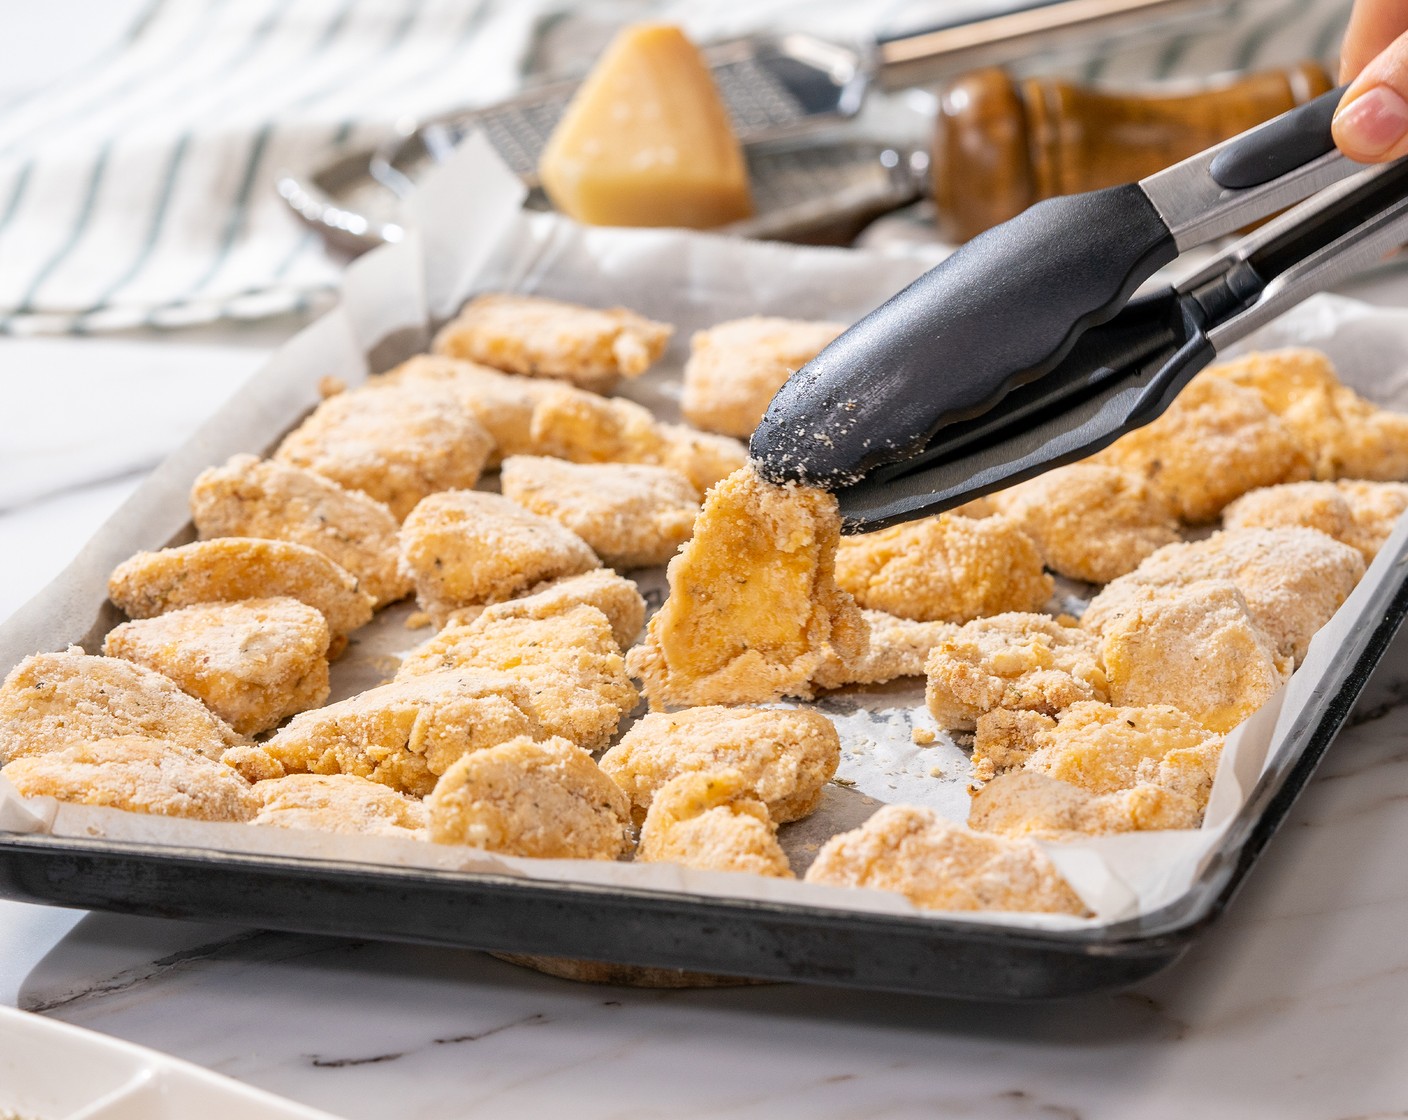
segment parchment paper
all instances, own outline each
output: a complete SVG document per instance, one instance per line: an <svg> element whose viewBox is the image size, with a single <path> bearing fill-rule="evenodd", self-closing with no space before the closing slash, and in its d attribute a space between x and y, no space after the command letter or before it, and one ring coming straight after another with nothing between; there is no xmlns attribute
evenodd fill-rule
<svg viewBox="0 0 1408 1120"><path fill-rule="evenodd" d="M670 420L678 415L679 377L692 331L750 313L855 320L935 262L934 249L879 253L783 246L674 231L588 229L553 215L521 212L522 188L483 144L471 140L423 187L417 235L367 255L349 268L341 306L298 335L122 508L56 582L0 629L0 670L6 671L28 654L79 643L93 653L119 616L106 602L106 574L131 552L189 538L186 495L197 472L239 451L265 452L317 402L318 379L331 374L353 384L426 347L432 329L477 290L516 290L605 306L617 303L677 325L677 332L659 368L622 391ZM22 798L0 777L0 830L408 867L647 888L877 912L923 914L898 895L656 865L522 859L424 843L179 820ZM1187 891L1263 770L1286 746L1288 730L1317 703L1336 654L1386 580L1397 579L1408 537L1403 523L1350 599L1317 638L1291 682L1228 739L1204 825L1197 831L1127 834L1043 846L1096 916L1090 919L1018 913L941 916L1057 930L1112 922L1152 912ZM799 875L828 836L859 825L882 803L917 803L961 822L968 814L969 744L936 728L923 705L923 681L919 679L829 694L814 704L835 721L843 742L842 764L817 813L780 831ZM1320 296L1248 341L1247 347L1311 344L1329 352L1347 382L1377 401L1408 410L1408 314ZM333 700L372 686L394 674L397 658L431 634L405 629L409 605L383 611L334 667ZM654 608L664 596L663 571L631 573ZM1089 589L1063 583L1058 606L1070 610ZM915 726L936 731L932 745L915 745Z"/></svg>

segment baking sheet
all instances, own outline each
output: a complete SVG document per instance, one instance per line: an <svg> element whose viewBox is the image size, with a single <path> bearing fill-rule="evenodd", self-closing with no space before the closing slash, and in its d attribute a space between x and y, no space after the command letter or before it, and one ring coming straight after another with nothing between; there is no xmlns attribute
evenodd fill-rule
<svg viewBox="0 0 1408 1120"><path fill-rule="evenodd" d="M426 346L432 329L476 290L515 290L603 305L621 304L678 326L660 369L623 390L667 419L678 416L679 375L692 331L750 313L853 320L934 263L933 252L865 253L752 243L676 231L586 229L553 215L522 213L522 188L483 145L470 142L424 187L416 236L363 257L348 270L342 305L296 337L120 510L58 582L0 630L0 668L5 671L29 653L78 643L95 653L105 631L121 618L105 601L106 574L132 552L189 538L186 495L197 472L240 451L265 452L318 401L319 379L332 374L353 385ZM0 829L392 866L423 867L558 881L625 886L885 913L923 914L897 895L657 865L533 860L376 837L348 837L145 816L19 797L0 777ZM1156 911L1188 890L1264 767L1283 749L1292 723L1317 703L1335 654L1381 583L1400 578L1408 527L1402 524L1349 601L1315 640L1297 675L1265 708L1230 736L1201 830L1130 834L1043 845L1095 915L1089 920L1056 915L934 915L1048 930L1106 924ZM817 814L782 829L781 837L799 873L828 835L857 826L882 802L926 805L957 821L966 818L969 765L964 743L941 731L927 747L913 743L914 726L934 727L923 706L922 680L830 694L817 705L835 720L843 742L842 765ZM1408 315L1323 296L1248 341L1251 348L1304 343L1328 350L1347 381L1375 400L1408 409ZM371 686L394 673L395 658L430 635L405 629L405 606L390 609L357 635L334 671L335 697ZM654 606L664 594L663 573L632 573Z"/></svg>

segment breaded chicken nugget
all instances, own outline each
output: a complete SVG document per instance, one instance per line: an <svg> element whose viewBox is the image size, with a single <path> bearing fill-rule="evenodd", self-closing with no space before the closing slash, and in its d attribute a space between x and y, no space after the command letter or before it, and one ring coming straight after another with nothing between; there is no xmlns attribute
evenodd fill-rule
<svg viewBox="0 0 1408 1120"><path fill-rule="evenodd" d="M1039 610L1052 596L1055 583L1043 570L1041 556L1032 540L1009 520L999 516L978 519L942 514L841 541L835 564L837 582L862 606L917 620L959 622L1006 612Z"/></svg>
<svg viewBox="0 0 1408 1120"><path fill-rule="evenodd" d="M528 511L498 494L461 490L432 495L417 506L403 524L400 534L402 570L411 576L420 606L439 624L460 607L507 599L541 581L576 574L601 566L597 557L583 540L554 521Z"/></svg>
<svg viewBox="0 0 1408 1120"><path fill-rule="evenodd" d="M719 703L766 702L785 695L810 696L810 678L836 656L844 661L860 655L865 647L865 624L852 598L836 586L833 572L840 522L835 496L819 490L766 483L748 466L709 492L695 526L695 535L668 566L669 597L648 624L646 641L630 651L628 666L640 680L653 708Z"/></svg>
<svg viewBox="0 0 1408 1120"><path fill-rule="evenodd" d="M197 478L189 497L193 517L200 539L233 537L277 539L309 547L323 554L357 578L363 590L381 606L408 595L410 583L397 572L397 521L387 506L359 491L346 489L312 471L248 455L236 455L222 467L207 469Z"/></svg>
<svg viewBox="0 0 1408 1120"><path fill-rule="evenodd" d="M0 766L18 757L55 751L77 740L88 741L134 735L177 742L210 758L218 759L226 748L244 743L243 737L163 674L119 658L88 656L76 647L65 652L33 655L10 671L0 688Z"/></svg>
<svg viewBox="0 0 1408 1120"><path fill-rule="evenodd" d="M861 654L844 659L834 656L827 660L812 677L813 684L822 688L837 688L855 684L881 684L901 677L924 676L926 662L933 647L950 632L951 624L940 622L920 622L902 618L881 611L862 610L862 617L867 626L868 644Z"/></svg>
<svg viewBox="0 0 1408 1120"><path fill-rule="evenodd" d="M1179 540L1176 521L1161 498L1143 478L1127 471L1091 463L1080 463L1056 469L990 497L996 510L1015 522L1035 543L1047 568L1073 579L1103 584L1132 570L1148 555L1163 546Z"/></svg>
<svg viewBox="0 0 1408 1120"><path fill-rule="evenodd" d="M1408 505L1408 484L1393 482L1341 481L1295 483L1251 491L1223 510L1223 525L1225 529L1301 527L1315 529L1359 550L1368 564L1373 560Z"/></svg>
<svg viewBox="0 0 1408 1120"><path fill-rule="evenodd" d="M534 513L552 519L582 538L606 565L624 570L665 564L691 534L700 505L700 492L680 472L667 468L634 464L574 464L560 459L532 456L511 456L502 464L501 485L503 496Z"/></svg>
<svg viewBox="0 0 1408 1120"><path fill-rule="evenodd" d="M794 878L765 804L748 794L744 777L736 770L682 774L665 783L656 794L642 826L636 862L669 862L706 870L747 872L778 878Z"/></svg>
<svg viewBox="0 0 1408 1120"><path fill-rule="evenodd" d="M488 293L471 299L434 339L432 350L438 354L482 363L500 370L532 377L563 379L592 392L608 393L622 376L632 378L641 375L662 355L674 330L670 325L656 322L623 308L596 309L534 296Z"/></svg>
<svg viewBox="0 0 1408 1120"><path fill-rule="evenodd" d="M926 910L1051 912L1084 915L1088 911L1042 851L1031 841L975 832L947 820L927 808L893 804L880 809L860 828L837 835L828 840L805 875L806 882L891 891L904 895L915 906Z"/></svg>
<svg viewBox="0 0 1408 1120"><path fill-rule="evenodd" d="M1223 744L1223 735L1207 729L1192 717L1170 706L1119 707L1084 701L1069 708L1054 719L1030 712L995 712L979 719L973 757L973 777L979 782L1020 766L1095 793L1109 793L1149 783L1191 798L1200 811L1206 804Z"/></svg>
<svg viewBox="0 0 1408 1120"><path fill-rule="evenodd" d="M275 727L286 717L321 704L329 693L328 649L331 635L321 612L294 599L278 598L226 603L201 604L118 626L106 636L103 652L162 672L245 736Z"/></svg>
<svg viewBox="0 0 1408 1120"><path fill-rule="evenodd" d="M926 704L941 728L972 729L981 715L996 708L1021 709L1053 714L1079 701L1108 699L1107 684L1097 653L1097 642L1073 621L1026 613L1007 613L973 621L961 626L949 624L947 634L936 643L927 661Z"/></svg>
<svg viewBox="0 0 1408 1120"><path fill-rule="evenodd" d="M582 749L558 737L540 741L518 738L462 757L443 775L427 802L431 840L444 844L460 844L517 856L564 859L616 859L629 845L628 804L624 794Z"/></svg>
<svg viewBox="0 0 1408 1120"><path fill-rule="evenodd" d="M1203 808L1187 796L1145 782L1124 790L1098 794L1042 774L1021 770L998 775L973 794L968 824L973 829L1016 837L1064 838L1069 833L1094 834L1135 831L1197 828L1202 822Z"/></svg>
<svg viewBox="0 0 1408 1120"><path fill-rule="evenodd" d="M823 786L834 774L840 759L840 739L832 722L819 712L804 710L736 708L705 706L671 714L653 713L637 721L601 759L602 768L625 790L638 815L644 815L660 787L679 774L736 770L743 778L747 795L764 801L774 822L784 823L804 818L820 804Z"/></svg>
<svg viewBox="0 0 1408 1120"><path fill-rule="evenodd" d="M1255 353L1210 367L1198 378L1224 381L1256 393L1268 409L1275 413L1310 452L1315 479L1353 478L1384 481L1408 479L1408 415L1380 408L1341 383L1327 356L1317 351L1297 348Z"/></svg>
<svg viewBox="0 0 1408 1120"><path fill-rule="evenodd" d="M757 316L726 322L692 335L690 356L684 369L682 409L685 419L699 428L747 440L760 421L774 395L791 374L810 361L845 328L843 324Z"/></svg>
<svg viewBox="0 0 1408 1120"><path fill-rule="evenodd" d="M609 569L599 568L581 574L539 584L522 596L492 605L462 608L449 615L446 625L463 625L483 615L495 618L549 618L581 605L593 606L606 615L618 646L623 650L629 647L639 635L645 619L646 603L633 582Z"/></svg>
<svg viewBox="0 0 1408 1120"><path fill-rule="evenodd" d="M1310 457L1302 441L1254 393L1223 380L1198 377L1189 384L1157 420L1122 437L1087 462L1119 468L1145 479L1177 517L1192 524L1214 520L1226 505L1250 489L1311 477Z"/></svg>
<svg viewBox="0 0 1408 1120"><path fill-rule="evenodd" d="M581 463L619 462L663 466L681 472L701 493L742 467L747 461L746 449L739 441L680 425L658 422L648 410L633 402L617 398L603 398L562 387L545 396L534 409L531 435L539 453Z"/></svg>
<svg viewBox="0 0 1408 1120"><path fill-rule="evenodd" d="M264 744L262 749L287 773L354 774L415 796L428 795L438 778L463 754L525 735L537 739L545 733L535 714L529 687L505 674L466 670L430 674L377 687L327 707L300 714ZM253 769L241 764L238 769L247 774Z"/></svg>
<svg viewBox="0 0 1408 1120"><path fill-rule="evenodd" d="M284 440L272 456L278 461L312 470L347 488L361 491L386 504L397 519L403 519L427 494L475 485L495 445L493 437L463 405L460 395L448 388L426 384L406 384L372 384L328 398Z"/></svg>
<svg viewBox="0 0 1408 1120"><path fill-rule="evenodd" d="M60 801L120 809L133 812L220 821L246 821L253 815L257 803L247 783L229 768L177 742L134 735L77 740L55 750L14 759L3 768L3 776L25 797L52 797Z"/></svg>
<svg viewBox="0 0 1408 1120"><path fill-rule="evenodd" d="M428 820L424 804L377 782L349 774L294 774L280 779L259 781L252 787L259 809L250 823L257 825L348 834L379 835L406 838L422 838Z"/></svg>
<svg viewBox="0 0 1408 1120"><path fill-rule="evenodd" d="M1362 556L1355 550L1317 531L1299 528L1278 529L1234 529L1216 533L1204 540L1167 546L1151 555L1134 571L1108 585L1091 602L1081 620L1086 629L1102 634L1117 618L1148 598L1142 588L1151 585L1174 586L1206 579L1225 579L1237 584L1257 625L1272 637L1279 655L1291 655L1299 664L1314 633L1329 620L1365 572Z"/></svg>
<svg viewBox="0 0 1408 1120"><path fill-rule="evenodd" d="M615 733L621 717L635 707L639 697L626 672L625 663L605 615L593 606L581 604L543 619L527 617L481 617L467 624L447 627L402 662L396 680L453 669L487 669L505 673L529 686L535 711L548 734L561 736L591 751L605 747Z"/></svg>
<svg viewBox="0 0 1408 1120"><path fill-rule="evenodd" d="M249 538L224 537L151 552L140 552L114 569L108 585L110 599L132 619L148 618L196 604L282 597L294 598L322 612L334 640L330 654L340 652L346 635L371 619L373 602L354 576L321 553L305 546L284 541Z"/></svg>
<svg viewBox="0 0 1408 1120"><path fill-rule="evenodd" d="M1256 625L1236 584L1226 580L1206 580L1175 587L1150 588L1149 598L1134 605L1104 629L1099 648L1109 682L1109 699L1116 705L1168 704L1186 712L1213 731L1228 731L1248 718L1291 676L1292 658L1278 654L1271 638Z"/></svg>

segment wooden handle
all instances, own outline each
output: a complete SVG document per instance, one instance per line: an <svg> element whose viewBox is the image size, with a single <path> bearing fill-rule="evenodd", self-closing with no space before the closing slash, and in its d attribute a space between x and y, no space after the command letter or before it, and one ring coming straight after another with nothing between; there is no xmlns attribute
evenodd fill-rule
<svg viewBox="0 0 1408 1120"><path fill-rule="evenodd" d="M1043 198L1092 190L1140 179L1311 99L1333 87L1329 76L1317 62L1304 62L1288 68L1219 81L1191 92L1149 94L1089 88L1054 79L1014 80L998 68L975 71L952 84L942 94L934 144L934 190L940 228L947 238L960 242L1012 217Z"/></svg>

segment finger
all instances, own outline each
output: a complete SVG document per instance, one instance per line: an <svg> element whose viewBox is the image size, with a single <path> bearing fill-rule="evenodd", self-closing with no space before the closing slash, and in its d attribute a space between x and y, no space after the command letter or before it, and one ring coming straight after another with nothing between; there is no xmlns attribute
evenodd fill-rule
<svg viewBox="0 0 1408 1120"><path fill-rule="evenodd" d="M1408 32L1404 32L1371 60L1350 86L1340 103L1332 124L1332 131L1336 144L1345 155L1362 162L1380 162L1408 155Z"/></svg>
<svg viewBox="0 0 1408 1120"><path fill-rule="evenodd" d="M1354 5L1342 45L1340 57L1340 83L1347 82L1358 76L1373 59L1387 48L1408 26L1408 14L1401 0L1358 0Z"/></svg>

